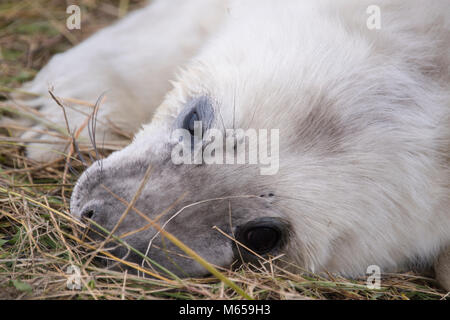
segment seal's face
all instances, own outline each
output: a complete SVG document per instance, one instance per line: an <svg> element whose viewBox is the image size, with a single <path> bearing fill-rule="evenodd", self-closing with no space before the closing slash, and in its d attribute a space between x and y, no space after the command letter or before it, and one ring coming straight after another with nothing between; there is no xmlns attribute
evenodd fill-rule
<svg viewBox="0 0 450 320"><path fill-rule="evenodd" d="M252 261L258 256L275 256L283 252L289 242L292 230L289 220L275 203L277 196L275 189L271 187L271 178L260 175L259 165L241 164L175 164L172 150L181 142L172 138L170 133L183 128L194 140L193 121L200 122L205 133L219 122L212 99L202 96L188 100L174 119L166 119L161 123L157 121L145 129L130 146L92 165L78 181L71 199L71 213L81 220L88 218L109 231L114 230L114 235L120 237L143 255L130 251L124 246L118 246L111 251L121 258L142 264L144 255L180 276L201 276L208 272L158 232L151 224L155 222L166 231L172 234L214 265L228 267L237 259ZM92 226L91 238L98 239L100 231ZM127 212L127 207L135 196L141 188L132 209ZM207 144L205 136L199 148L204 150ZM234 239L246 247L238 247ZM149 178L144 182L146 172Z"/></svg>

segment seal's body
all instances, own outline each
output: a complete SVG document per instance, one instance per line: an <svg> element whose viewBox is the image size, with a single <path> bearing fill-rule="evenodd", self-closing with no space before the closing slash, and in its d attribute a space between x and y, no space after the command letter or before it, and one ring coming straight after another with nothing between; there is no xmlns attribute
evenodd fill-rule
<svg viewBox="0 0 450 320"><path fill-rule="evenodd" d="M309 270L336 272L351 277L365 274L368 266L377 264L383 272L396 271L414 266L428 266L450 243L450 49L450 2L437 0L424 4L418 1L284 1L267 0L230 2L204 0L158 1L95 35L83 43L51 61L30 85L29 89L42 93L50 80L59 96L94 100L106 89L108 98L100 108L99 119L108 118L124 129L136 129L148 121L128 146L89 168L78 181L71 200L71 213L79 218L87 217L112 230L136 192L148 168L153 171L135 203L136 210L129 212L116 231L132 246L180 275L198 276L207 273L199 264L177 254L178 250L149 226L136 233L132 231L149 224L141 214L154 218L164 211L159 223L210 262L220 266L229 266L238 255L232 241L216 230L221 230L263 256L284 254L283 258ZM205 128L225 131L229 128L279 129L279 171L273 175L260 175L257 164L222 165L173 164L171 151L177 142L171 134L177 127L190 131L193 120L203 122ZM40 98L32 102L52 114L55 121L63 121L50 100ZM49 155L30 145L29 155L39 160ZM69 112L74 126L83 122L84 116ZM99 124L98 132L111 136L109 128ZM372 28L368 20L377 17L381 20ZM126 259L141 261L139 256L130 253ZM175 78L171 91L167 82ZM116 254L127 254L120 247Z"/></svg>

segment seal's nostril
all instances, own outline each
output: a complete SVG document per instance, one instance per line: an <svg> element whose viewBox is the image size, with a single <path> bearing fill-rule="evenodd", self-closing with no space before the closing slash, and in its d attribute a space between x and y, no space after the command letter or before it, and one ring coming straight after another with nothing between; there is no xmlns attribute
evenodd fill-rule
<svg viewBox="0 0 450 320"><path fill-rule="evenodd" d="M82 211L81 218L82 220L91 219L94 215L94 211L91 209L87 210L86 209L83 213Z"/></svg>

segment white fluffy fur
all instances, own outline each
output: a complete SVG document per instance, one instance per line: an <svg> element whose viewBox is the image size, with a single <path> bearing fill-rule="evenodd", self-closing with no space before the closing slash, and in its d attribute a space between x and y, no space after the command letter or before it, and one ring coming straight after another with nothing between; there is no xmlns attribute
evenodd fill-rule
<svg viewBox="0 0 450 320"><path fill-rule="evenodd" d="M384 271L399 270L408 263L429 264L442 248L450 244L450 178L449 163L450 141L450 49L450 2L445 0L349 1L321 0L299 1L251 0L225 3L211 0L170 1L160 0L102 31L68 52L55 57L27 89L41 93L45 92L49 83L54 84L57 95L94 101L106 89L108 97L101 114L126 129L136 130L141 124L150 120L156 107L162 102L151 122L143 127L129 147L109 157L109 164L139 155L143 144L153 144L156 151L170 137L170 125L190 96L207 94L218 102L226 127L233 127L233 102L236 106L236 127L281 128L280 172L269 181L285 199L285 212L295 224L296 238L289 246L289 253L311 271L327 270L353 276L364 274L368 265L377 264ZM379 5L381 9L381 30L369 30L366 26L368 5ZM62 122L58 107L46 97L29 103L43 106L55 122ZM310 114L328 130L311 139L314 130L300 126ZM42 160L49 154L30 145L29 155ZM85 117L71 112L72 125L79 125ZM170 88L167 82L175 78L174 88L163 98ZM184 65L183 70L175 77L175 70Z"/></svg>

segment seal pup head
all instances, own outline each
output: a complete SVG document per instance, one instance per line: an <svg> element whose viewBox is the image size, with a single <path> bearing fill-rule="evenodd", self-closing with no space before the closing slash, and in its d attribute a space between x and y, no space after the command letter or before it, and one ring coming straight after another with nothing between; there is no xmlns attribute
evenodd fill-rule
<svg viewBox="0 0 450 320"><path fill-rule="evenodd" d="M214 101L205 95L188 100L175 118L156 120L146 127L129 146L105 159L96 162L84 173L77 183L71 199L71 213L81 220L88 218L110 231L115 229L115 236L121 236L131 246L166 268L181 276L202 276L207 271L160 234L146 217L154 220L166 231L174 235L214 265L228 267L238 258L253 262L257 256L276 256L285 250L292 235L292 226L280 208L275 205L277 195L270 175L261 175L262 169L259 164L191 163L176 163L173 150L178 146L188 146L189 156L194 152L194 122L201 125L206 136L200 140L200 149L203 153L211 143L211 136L207 135L209 130L222 123ZM122 245L112 251L120 257L139 263L144 259L137 254L129 251ZM143 185L133 207L118 225L122 215L140 187L146 172L150 175L148 181ZM245 140L232 136L231 153L235 156ZM188 137L184 140L172 133L179 129ZM95 239L101 239L99 229L89 233ZM237 240L250 250L238 248L233 239ZM243 152L247 155L255 150L248 146Z"/></svg>
<svg viewBox="0 0 450 320"><path fill-rule="evenodd" d="M349 276L363 275L369 265L376 264L386 272L418 257L426 260L438 251L441 239L448 237L448 219L435 212L442 198L447 197L448 171L443 170L439 138L439 125L448 113L433 83L423 80L418 61L400 53L389 58L368 41L362 40L359 32L352 33L335 18L296 9L293 1L292 8L277 6L264 13L264 6L252 7L252 13L239 17L239 10L233 13L231 21L180 75L150 124L144 126L129 146L90 167L77 182L71 201L71 213L80 218L87 216L111 231L127 207L120 199L130 202L151 165L151 175L135 204L137 210L131 210L115 232L133 247L168 269L180 275L201 276L208 272L154 230L137 211L153 219L211 263L225 268L240 256L230 238L234 237L261 255L280 255L311 271L327 270ZM201 121L205 130L215 129L225 134L230 128L279 130L278 169L274 175L262 175L260 164L238 164L230 165L173 163L172 151L181 142L172 134L181 127L191 133L195 121ZM114 253L139 264L143 258L119 246ZM421 50L409 51L433 54L430 48L414 42ZM206 134L201 145L210 143Z"/></svg>

